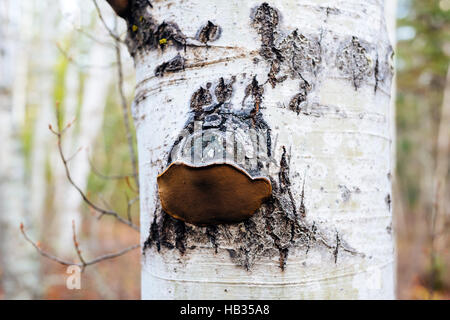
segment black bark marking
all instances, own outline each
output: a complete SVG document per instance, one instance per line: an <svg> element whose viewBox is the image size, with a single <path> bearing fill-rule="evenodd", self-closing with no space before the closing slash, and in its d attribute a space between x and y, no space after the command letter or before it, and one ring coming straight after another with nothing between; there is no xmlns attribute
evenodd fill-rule
<svg viewBox="0 0 450 320"><path fill-rule="evenodd" d="M209 21L205 24L207 25L202 26L198 32L197 31L196 39L203 43L205 43L215 41L220 38L221 32L221 27L215 24L210 21Z"/></svg>
<svg viewBox="0 0 450 320"><path fill-rule="evenodd" d="M190 105L191 109L199 111L201 111L202 107L206 105L211 104L212 100L212 96L209 90L209 88L206 89L202 87L201 87L192 95Z"/></svg>
<svg viewBox="0 0 450 320"><path fill-rule="evenodd" d="M299 114L303 105L307 103L307 95L312 90L321 62L321 49L320 38L314 37L308 37L297 30L293 31L286 36L282 36L283 32L278 31L280 16L279 12L274 8L270 7L267 3L264 3L256 8L252 16L252 25L260 36L261 42L260 54L270 66L267 82L274 88L289 77L300 80L300 90L291 99L289 105L289 109Z"/></svg>
<svg viewBox="0 0 450 320"><path fill-rule="evenodd" d="M358 38L353 36L350 43L344 43L339 50L337 56L336 61L336 65L339 70L344 74L352 79L355 90L359 88L364 80L368 78L372 73L370 57L368 53L369 47L367 43L358 39Z"/></svg>
<svg viewBox="0 0 450 320"><path fill-rule="evenodd" d="M137 52L145 50L154 50L158 48L164 49L167 45L173 45L178 49L186 48L186 37L175 22L165 21L159 24L147 10L147 8L152 6L147 0L134 0L130 2L129 8L129 12L124 18L126 19L128 27L128 32L126 42L130 55L134 57Z"/></svg>
<svg viewBox="0 0 450 320"><path fill-rule="evenodd" d="M254 13L253 18L253 26L257 31L261 38L262 45L260 51L261 56L268 60L274 60L272 59L282 60L282 57L277 48L276 50L274 43L275 39L275 33L277 26L279 22L279 15L278 11L270 6L266 3L264 3L258 7Z"/></svg>
<svg viewBox="0 0 450 320"><path fill-rule="evenodd" d="M392 230L393 232L392 228L393 230L392 225L392 221L386 228L387 233L390 235L392 235Z"/></svg>
<svg viewBox="0 0 450 320"><path fill-rule="evenodd" d="M341 242L339 235L338 231L337 233L336 231L336 244L334 252L335 263L337 263L338 255L339 251L339 247Z"/></svg>
<svg viewBox="0 0 450 320"><path fill-rule="evenodd" d="M253 99L253 106L252 115L253 117L259 112L264 92L264 85L259 85L258 80L257 82L256 76L254 76L251 83L245 88L245 95L243 99L242 104L244 106L246 100L250 95Z"/></svg>
<svg viewBox="0 0 450 320"><path fill-rule="evenodd" d="M215 89L215 93L217 100L219 103L223 103L227 101L231 98L233 91L233 85L236 79L233 75L230 81L225 82L224 78L222 76L219 80L219 82L217 85Z"/></svg>
<svg viewBox="0 0 450 320"><path fill-rule="evenodd" d="M186 225L184 222L179 220L175 220L174 224L175 230L175 247L182 253L180 254L184 254L186 250Z"/></svg>
<svg viewBox="0 0 450 320"><path fill-rule="evenodd" d="M217 253L219 244L218 245L216 236L218 231L218 229L216 225L211 225L206 227L206 234L213 247L215 248L215 253Z"/></svg>
<svg viewBox="0 0 450 320"><path fill-rule="evenodd" d="M304 79L302 75L304 73L308 73L315 76L317 68L321 62L321 50L320 45L317 39L308 38L304 35L299 33L298 30L295 30L282 40L278 48L282 54L285 61L292 76Z"/></svg>
<svg viewBox="0 0 450 320"><path fill-rule="evenodd" d="M350 189L349 189L344 185L340 185L338 186L341 191L341 197L343 201L344 202L345 202L349 201L351 197L351 193Z"/></svg>
<svg viewBox="0 0 450 320"><path fill-rule="evenodd" d="M178 53L175 57L168 61L163 63L155 68L155 75L161 77L163 76L165 72L175 72L181 70L183 70L185 66L185 59L179 54Z"/></svg>
<svg viewBox="0 0 450 320"><path fill-rule="evenodd" d="M306 175L303 182L303 183L301 195L301 200L299 210L300 217L303 219L306 218L306 208L304 203L305 195L304 190L305 192L305 187Z"/></svg>
<svg viewBox="0 0 450 320"><path fill-rule="evenodd" d="M289 197L291 206L290 211L295 215L297 214L296 210L294 197L293 197L291 189L291 184L289 175L290 175L289 165L290 159L288 159L286 149L284 146L282 147L283 151L279 166L280 168L278 176L279 178L279 186L280 190L282 193L286 193Z"/></svg>
<svg viewBox="0 0 450 320"><path fill-rule="evenodd" d="M160 239L159 228L156 220L157 214L156 216L156 211L155 209L154 218L150 228L150 234L146 241L144 242L143 251L144 255L145 253L147 248L151 247L153 243L154 244L159 252L161 249L161 244Z"/></svg>
<svg viewBox="0 0 450 320"><path fill-rule="evenodd" d="M311 87L307 81L301 80L300 84L299 93L298 93L292 97L289 103L288 108L292 111L297 113L297 115L301 112L303 111L303 107L306 106L307 96L309 92L311 89Z"/></svg>
<svg viewBox="0 0 450 320"><path fill-rule="evenodd" d="M154 45L157 46L158 45L162 48L171 42L178 48L185 48L186 42L186 37L180 30L177 24L172 22L162 22L158 27L154 35Z"/></svg>
<svg viewBox="0 0 450 320"><path fill-rule="evenodd" d="M326 7L326 17L328 18L330 14L332 14L337 15L341 13L341 10L340 10L336 8Z"/></svg>
<svg viewBox="0 0 450 320"><path fill-rule="evenodd" d="M389 210L391 209L391 195L389 194L387 194L385 198L385 202Z"/></svg>
<svg viewBox="0 0 450 320"><path fill-rule="evenodd" d="M388 85L390 85L390 81L392 78L394 72L393 67L393 58L394 52L390 44L386 49L385 54L381 54L382 50L378 50L376 54L376 58L374 70L374 75L375 81L374 92L376 93L381 84L385 83L388 79Z"/></svg>
<svg viewBox="0 0 450 320"><path fill-rule="evenodd" d="M379 74L379 62L378 53L377 55L375 64L374 73L375 82L374 89L375 94L378 88L378 82L380 81Z"/></svg>
<svg viewBox="0 0 450 320"><path fill-rule="evenodd" d="M272 88L275 88L277 83L280 83L286 80L287 79L287 75L281 76L282 77L277 77L277 76L281 69L280 62L277 60L273 60L271 63L270 70L268 74L268 82L271 84Z"/></svg>

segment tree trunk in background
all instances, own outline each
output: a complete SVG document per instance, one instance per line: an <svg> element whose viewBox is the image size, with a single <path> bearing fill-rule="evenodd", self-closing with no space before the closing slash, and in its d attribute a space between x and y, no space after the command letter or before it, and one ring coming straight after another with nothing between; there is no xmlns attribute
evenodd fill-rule
<svg viewBox="0 0 450 320"><path fill-rule="evenodd" d="M54 123L55 115L55 107L56 103L54 93L55 70L57 53L56 39L57 31L58 2L46 0L35 4L38 11L40 20L36 21L34 28L40 29L38 42L33 49L37 53L31 56L31 63L36 74L32 75L35 82L33 87L34 89L30 96L29 102L35 110L32 113L36 116L33 129L30 166L30 187L29 211L33 216L33 229L40 233L36 237L41 240L41 234L45 234L46 229L46 225L43 221L46 210L47 203L48 189L46 171L47 173L50 146L55 144L55 138L52 133L48 130L48 125Z"/></svg>
<svg viewBox="0 0 450 320"><path fill-rule="evenodd" d="M51 228L54 239L53 244L54 249L58 254L63 256L71 254L73 246L72 233L72 223L70 219L74 220L79 227L80 225L81 217L78 211L81 201L75 194L75 199L73 199L73 194L70 198L69 193L73 187L68 182L64 166L55 145L51 160L54 165L54 190L53 203L54 213ZM62 103L64 110L64 117L65 121L72 121L75 117L77 113L80 75L77 67L73 64L69 63L67 67L65 79L65 95ZM75 129L74 126L64 134L63 149L66 155L70 156L76 152L78 147L75 144ZM79 161L81 159L75 158Z"/></svg>
<svg viewBox="0 0 450 320"><path fill-rule="evenodd" d="M391 108L392 51L387 32L383 0L329 2L273 0L267 3L260 1L152 1L152 9L147 1L133 0L130 13L121 13L128 20L128 47L135 60L137 76L136 96L133 111L137 132L139 160L142 241L144 248L142 267L142 299L257 299L394 298L394 248L391 222L392 118ZM252 127L268 130L267 155L271 158L260 167L267 168L273 190L272 195L251 218L240 223L199 227L171 218L161 208L156 177L172 162L171 151L180 142L183 129L191 132L193 119L201 122L201 128L219 128L224 123L233 122L235 131L248 132Z"/></svg>
<svg viewBox="0 0 450 320"><path fill-rule="evenodd" d="M33 221L27 213L25 205L29 196L25 184L25 161L20 131L23 120L26 72L26 46L21 46L28 41L26 34L29 30L25 24L30 23L30 4L7 0L0 3L0 138L3 156L0 157L0 287L4 292L4 299L25 299L36 298L40 290L39 285L39 262L33 248L23 239L19 228L20 224L31 225Z"/></svg>
<svg viewBox="0 0 450 320"><path fill-rule="evenodd" d="M84 149L69 164L70 172L76 183L82 190L86 190L90 169L88 155L96 152L92 149L96 138L100 132L109 89L115 72L114 66L108 68L104 57L110 56L108 50L112 53L113 49L94 40L90 49L89 60L89 68L86 73L79 118L73 127L64 135L63 142L66 156L73 154L80 146ZM60 254L67 254L73 246L72 233L72 220L77 226L81 226L82 218L81 211L82 198L76 189L68 183L60 158L54 160L58 163L57 178L59 187L55 189L55 214L56 220L54 225L58 234L56 245ZM66 121L72 121L76 113L76 108L73 104L77 98L78 90L73 87L77 84L67 84L68 94L66 98ZM93 33L99 41L106 42L110 38L99 21ZM67 73L66 79L70 80L74 75ZM67 70L72 70L73 66L69 66Z"/></svg>

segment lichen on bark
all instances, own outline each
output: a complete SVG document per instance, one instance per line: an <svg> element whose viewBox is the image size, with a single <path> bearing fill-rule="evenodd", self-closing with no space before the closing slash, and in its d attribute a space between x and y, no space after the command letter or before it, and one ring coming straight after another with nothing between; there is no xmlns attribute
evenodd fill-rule
<svg viewBox="0 0 450 320"><path fill-rule="evenodd" d="M130 9L125 17L128 26L128 30L126 42L130 55L134 57L136 53L148 50L153 50L158 48L164 49L167 45L172 45L179 49L185 48L186 42L186 37L175 22L171 21L166 21L158 22L152 15L149 10L151 6L150 2L146 0L134 0L129 3Z"/></svg>

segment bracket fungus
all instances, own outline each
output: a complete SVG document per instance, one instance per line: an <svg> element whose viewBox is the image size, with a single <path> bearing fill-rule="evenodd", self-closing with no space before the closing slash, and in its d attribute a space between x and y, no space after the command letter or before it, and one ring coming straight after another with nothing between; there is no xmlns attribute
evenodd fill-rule
<svg viewBox="0 0 450 320"><path fill-rule="evenodd" d="M160 174L157 179L160 201L165 212L177 219L196 225L214 225L240 222L251 217L271 195L272 187L269 178L269 168L271 160L271 147L270 130L255 106L260 101L252 95L240 105L232 105L233 82L237 79L233 76L227 80L221 78L200 87L191 97L189 117L183 129L172 146L165 171Z"/></svg>
<svg viewBox="0 0 450 320"><path fill-rule="evenodd" d="M260 207L264 200L270 196L272 191L271 184L267 178L259 177L253 178L244 170L234 165L226 163L213 163L202 166L194 166L178 161L171 164L157 179L161 203L164 210L174 218L198 225L217 224L239 222L248 218Z"/></svg>

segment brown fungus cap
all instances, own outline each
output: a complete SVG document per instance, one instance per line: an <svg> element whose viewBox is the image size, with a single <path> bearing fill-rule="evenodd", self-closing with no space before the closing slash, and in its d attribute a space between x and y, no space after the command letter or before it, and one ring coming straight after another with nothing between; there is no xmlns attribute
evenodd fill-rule
<svg viewBox="0 0 450 320"><path fill-rule="evenodd" d="M263 201L271 195L272 189L270 181L266 178L253 178L244 170L234 165L223 163L215 163L203 166L194 166L179 162L173 162L157 179L162 208L174 218L198 225L218 224L239 222L252 216L261 205Z"/></svg>

